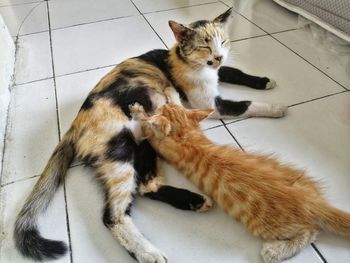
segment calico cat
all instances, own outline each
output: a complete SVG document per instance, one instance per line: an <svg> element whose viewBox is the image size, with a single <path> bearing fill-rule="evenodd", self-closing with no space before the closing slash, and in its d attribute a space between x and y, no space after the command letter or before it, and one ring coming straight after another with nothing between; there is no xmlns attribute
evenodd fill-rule
<svg viewBox="0 0 350 263"><path fill-rule="evenodd" d="M131 108L138 119L143 117L141 127L145 136L160 156L173 165L203 191L210 196L231 216L245 225L251 233L264 239L261 255L266 263L276 263L291 257L297 253L304 247L314 241L319 231L324 230L348 237L350 237L350 214L331 206L324 198L316 181L306 176L304 172L280 163L273 158L244 152L228 146L219 146L210 141L199 129L199 122L207 117L214 110L189 110L174 104L166 104L159 109L157 114L150 117L145 117L142 106L135 104Z"/></svg>
<svg viewBox="0 0 350 263"><path fill-rule="evenodd" d="M210 199L186 190L164 185L162 171L157 169L158 160L156 154L147 141L139 143L131 131L137 122L132 121L128 105L137 101L149 115L166 102L168 97L179 96L194 108L216 108L215 118L228 116L232 117L253 116L282 117L286 112L287 107L279 104L271 104L246 101L231 101L222 99L217 91L218 80L249 86L256 89L272 89L276 83L265 77L250 76L237 69L221 66L228 54L230 42L224 28L231 14L231 9L212 20L201 20L186 26L170 20L169 24L178 43L170 50L154 50L140 56L128 59L119 64L100 80L87 97L74 121L54 151L39 179L16 219L14 234L16 246L23 255L38 260L56 258L65 253L67 249L64 243L46 239L41 236L37 226L38 217L50 203L57 189L64 180L67 169L75 157L94 169L97 179L101 182L105 195L105 208L103 214L103 223L110 229L112 234L138 262L153 262L162 263L166 261L165 256L142 235L133 223L130 214L134 196L138 193L153 199L166 202L180 209L204 211L210 207Z"/></svg>

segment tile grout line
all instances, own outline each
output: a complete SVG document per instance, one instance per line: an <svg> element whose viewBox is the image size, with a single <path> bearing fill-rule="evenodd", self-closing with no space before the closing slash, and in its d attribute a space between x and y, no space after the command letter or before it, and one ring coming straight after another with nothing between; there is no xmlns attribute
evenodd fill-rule
<svg viewBox="0 0 350 263"><path fill-rule="evenodd" d="M19 48L18 43L19 37L19 33L23 25L26 20L36 8L42 4L42 2L39 2L38 4L31 8L26 16L25 16L18 29L17 34L15 37L15 43L14 41L15 49L15 55L14 53L15 58L14 65L13 74L10 85L9 84L10 97L10 101L7 110L7 116L5 126L2 154L2 159L0 160L1 164L0 183L0 187L2 182L4 171L4 166L5 152L7 144L6 141L7 141L8 131L10 124L10 109L12 102L13 104L12 93L13 87L15 84L16 63Z"/></svg>
<svg viewBox="0 0 350 263"><path fill-rule="evenodd" d="M33 4L38 3L42 3L46 1L32 1L34 2L22 3L14 4L10 4L0 5L0 8L6 7L19 6Z"/></svg>
<svg viewBox="0 0 350 263"><path fill-rule="evenodd" d="M180 9L184 9L187 8L200 6L213 4L222 2L220 1L212 1L214 2L210 2L204 3L196 4L185 6L178 7L166 9L154 11L152 11L141 13L144 14L150 14L159 13L163 12L176 10ZM131 1L133 0L129 0Z"/></svg>
<svg viewBox="0 0 350 263"><path fill-rule="evenodd" d="M22 178L12 181L1 184L0 183L0 187L4 187L8 185L23 181L24 181L35 178L40 176L42 174L38 174L36 175L31 176L23 178ZM84 163L77 163L70 165L67 170L77 167L84 166Z"/></svg>
<svg viewBox="0 0 350 263"><path fill-rule="evenodd" d="M22 178L12 181L2 184L1 187L5 187L12 184L25 181L35 178L40 176L40 173L39 175L35 175L28 177Z"/></svg>
<svg viewBox="0 0 350 263"><path fill-rule="evenodd" d="M55 98L56 108L56 114L58 129L58 133L59 141L61 141L60 121L59 114L58 104L57 91L56 81L55 74L54 60L52 42L52 36L51 25L50 12L49 5L48 1L46 1L47 9L48 20L49 32L49 37L51 56L51 64L52 68ZM70 262L73 263L73 256L72 247L69 218L69 215L67 203L66 180L64 177L63 184L64 200L65 204L66 220L66 226L68 238L69 246L69 250Z"/></svg>
<svg viewBox="0 0 350 263"><path fill-rule="evenodd" d="M220 121L224 124L223 125L228 133L229 133L239 147L244 153L245 151L245 149L243 147L235 137L233 134L228 128L223 120Z"/></svg>
<svg viewBox="0 0 350 263"><path fill-rule="evenodd" d="M297 103L289 105L288 104L288 108L290 108L301 105L311 102L321 100L330 97L335 96L341 94L350 92L349 90L344 90L339 92L333 93L319 97L311 99ZM250 117L240 119L231 121L232 122L224 123L228 125L231 124L243 121L252 118Z"/></svg>
<svg viewBox="0 0 350 263"><path fill-rule="evenodd" d="M292 52L300 58L306 62L314 68L336 83L340 86L345 90L349 90L322 70L295 51L279 40L273 35L276 34L281 33L283 32L278 32L270 33L268 32L260 26L246 17L245 16L234 9L233 10L233 11L247 20L263 31L269 36L279 43ZM222 1L220 1L220 2L229 7L227 4Z"/></svg>
<svg viewBox="0 0 350 263"><path fill-rule="evenodd" d="M212 2L204 3L193 5L180 7L169 9L162 10L158 11L154 11L142 13L134 4L135 7L139 13L140 14L135 15L131 15L121 16L110 18L81 23L71 25L62 27L54 28L50 30L52 31L60 30L64 29L85 25L109 21L132 17L141 16L148 14L158 13L161 12L174 10L183 9L190 7L194 7L198 6L207 5L218 3L222 3L219 1L215 1L217 2ZM25 36L48 32L49 30L43 30L41 31L35 32L19 35L17 36ZM39 2L34 2L28 4L39 3L43 3L48 1L37 1ZM25 5L23 4L16 4L19 5Z"/></svg>
<svg viewBox="0 0 350 263"><path fill-rule="evenodd" d="M319 250L315 244L316 243L311 243L312 248L313 248L318 256L319 256L323 263L328 263L328 262Z"/></svg>
<svg viewBox="0 0 350 263"><path fill-rule="evenodd" d="M130 0L130 1L134 6L146 22L151 28L153 31L157 36L166 48L169 49L168 47L163 40L156 31L150 23L146 18L145 16L139 9L133 1L134 0Z"/></svg>
<svg viewBox="0 0 350 263"><path fill-rule="evenodd" d="M340 94L349 92L349 90L344 90L339 92L333 93L326 95L316 98L305 101L302 102L289 105L288 108L301 105L304 104L315 101L320 100L325 98L334 96Z"/></svg>

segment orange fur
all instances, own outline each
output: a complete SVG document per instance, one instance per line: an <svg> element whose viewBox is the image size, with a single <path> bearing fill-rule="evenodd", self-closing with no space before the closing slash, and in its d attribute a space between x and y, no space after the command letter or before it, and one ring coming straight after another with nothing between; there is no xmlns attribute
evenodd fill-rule
<svg viewBox="0 0 350 263"><path fill-rule="evenodd" d="M302 248L314 240L319 230L325 230L350 237L350 214L330 206L321 194L318 184L312 179L304 175L304 172L283 164L270 157L244 152L228 146L220 146L213 143L203 135L198 126L198 122L208 115L212 111L188 110L180 106L168 104L161 107L156 115L144 118L142 122L143 131L154 148L161 156L189 178L202 190L209 195L230 215L244 224L254 235L259 236L266 240L261 253L266 262L278 262L295 254Z"/></svg>

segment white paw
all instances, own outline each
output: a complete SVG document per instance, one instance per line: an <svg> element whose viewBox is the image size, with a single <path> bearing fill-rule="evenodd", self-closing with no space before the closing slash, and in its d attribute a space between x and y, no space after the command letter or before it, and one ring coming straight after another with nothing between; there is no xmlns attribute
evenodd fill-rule
<svg viewBox="0 0 350 263"><path fill-rule="evenodd" d="M281 104L271 104L271 117L279 118L284 116L286 115L288 110L288 106Z"/></svg>
<svg viewBox="0 0 350 263"><path fill-rule="evenodd" d="M270 80L267 84L266 82L266 86L265 89L267 90L268 89L272 89L276 87L277 85L276 81L271 79Z"/></svg>
<svg viewBox="0 0 350 263"><path fill-rule="evenodd" d="M150 248L146 251L144 251L138 254L137 257L138 262L143 263L167 263L168 261L166 256L159 250L154 247L153 247L151 248Z"/></svg>
<svg viewBox="0 0 350 263"><path fill-rule="evenodd" d="M203 195L203 196L205 200L205 201L201 207L196 211L199 212L205 212L209 210L211 207L212 209L213 204L212 199L209 197Z"/></svg>
<svg viewBox="0 0 350 263"><path fill-rule="evenodd" d="M136 102L132 104L130 104L128 105L130 112L132 116L137 117L139 118L144 116L145 115L145 111L142 105L137 102Z"/></svg>
<svg viewBox="0 0 350 263"><path fill-rule="evenodd" d="M273 243L264 243L262 248L261 251L261 255L265 263L277 263L281 262L279 253L275 246L274 247Z"/></svg>

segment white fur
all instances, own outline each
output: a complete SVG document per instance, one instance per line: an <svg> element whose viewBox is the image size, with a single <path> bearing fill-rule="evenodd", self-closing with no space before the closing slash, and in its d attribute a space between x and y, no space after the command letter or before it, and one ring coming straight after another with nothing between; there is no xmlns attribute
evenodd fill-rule
<svg viewBox="0 0 350 263"><path fill-rule="evenodd" d="M287 112L288 108L286 105L280 104L272 104L260 102L252 102L245 113L239 116L242 117L273 117L278 118L284 116Z"/></svg>
<svg viewBox="0 0 350 263"><path fill-rule="evenodd" d="M261 250L261 255L263 258L265 263L278 263L293 256L306 246L315 241L317 235L317 231L306 230L304 232L294 238L286 240L279 240L265 241Z"/></svg>
<svg viewBox="0 0 350 263"><path fill-rule="evenodd" d="M120 242L128 251L133 252L139 263L166 263L167 261L166 256L159 250L155 247L142 235L134 224L129 216L123 216L119 221L112 229L113 235L117 237Z"/></svg>
<svg viewBox="0 0 350 263"><path fill-rule="evenodd" d="M186 75L185 77L188 82L192 84L195 88L185 93L186 94L190 103L193 108L204 109L210 108L215 109L215 97L219 95L218 88L218 77L217 70L208 67L204 67L196 71Z"/></svg>

